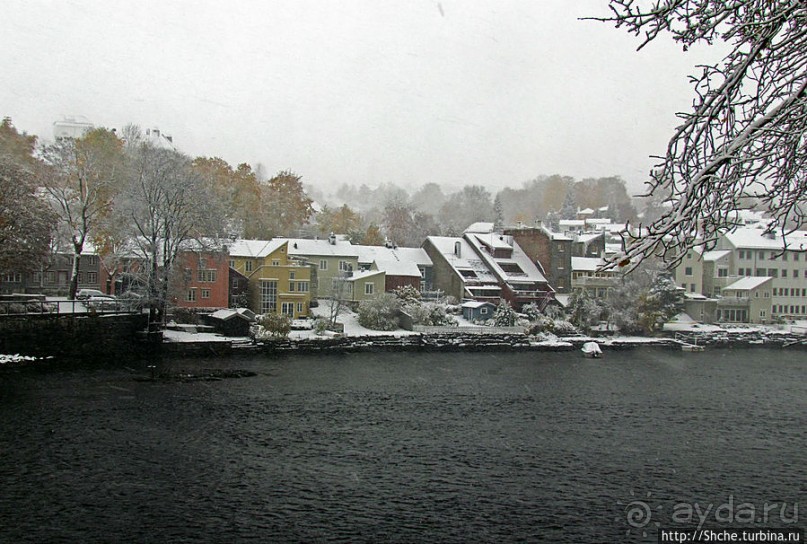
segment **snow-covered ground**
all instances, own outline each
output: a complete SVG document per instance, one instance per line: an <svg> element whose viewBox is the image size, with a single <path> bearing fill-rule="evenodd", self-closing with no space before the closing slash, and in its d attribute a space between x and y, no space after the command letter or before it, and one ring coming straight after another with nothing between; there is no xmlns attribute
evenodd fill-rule
<svg viewBox="0 0 807 544"><path fill-rule="evenodd" d="M674 321L665 325L664 330L670 332L723 332L727 331L738 332L807 332L807 321L800 321L783 325L709 325L697 323L683 313ZM400 329L393 331L380 331L368 329L359 324L357 313L346 309L340 312L337 321L344 325L344 336L404 336L421 334L416 332ZM166 330L163 337L169 342L205 342L226 341L245 342L244 338L231 338L208 332L188 332L173 330ZM591 338L606 345L610 344L629 343L635 344L658 342L657 338L629 336L610 336ZM288 338L296 340L333 337L336 333L328 331L318 336L313 329L291 330ZM322 300L318 306L312 309L313 317L327 317L329 312L328 300ZM485 327L466 320L460 314L454 317L460 327ZM568 345L562 338L549 338L538 343L550 345Z"/></svg>

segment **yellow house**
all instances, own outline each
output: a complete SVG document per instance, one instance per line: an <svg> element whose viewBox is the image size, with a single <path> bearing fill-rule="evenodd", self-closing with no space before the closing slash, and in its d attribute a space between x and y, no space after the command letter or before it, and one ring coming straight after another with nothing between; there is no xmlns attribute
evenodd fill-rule
<svg viewBox="0 0 807 544"><path fill-rule="evenodd" d="M248 279L248 307L257 314L276 313L286 315L292 318L304 317L309 315L311 296L311 268L301 260L289 255L288 240L276 239L270 241L258 240L238 240L229 249L230 267Z"/></svg>

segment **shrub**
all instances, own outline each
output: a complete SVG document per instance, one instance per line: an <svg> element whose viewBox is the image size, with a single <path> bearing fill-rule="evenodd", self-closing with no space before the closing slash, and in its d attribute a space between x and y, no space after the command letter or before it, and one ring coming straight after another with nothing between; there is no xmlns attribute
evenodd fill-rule
<svg viewBox="0 0 807 544"><path fill-rule="evenodd" d="M411 316L414 324L428 326L450 326L456 323L455 319L446 313L446 309L443 305L432 303L412 303L404 306L403 310Z"/></svg>
<svg viewBox="0 0 807 544"><path fill-rule="evenodd" d="M494 314L493 319L495 326L500 327L510 327L514 326L517 318L517 314L512 308L507 301L500 299L500 302Z"/></svg>
<svg viewBox="0 0 807 544"><path fill-rule="evenodd" d="M535 303L530 303L523 306L522 313L532 322L538 321L543 315L540 311Z"/></svg>
<svg viewBox="0 0 807 544"><path fill-rule="evenodd" d="M313 327L315 334L320 336L324 334L324 333L328 328L329 321L323 317L319 317L314 320Z"/></svg>
<svg viewBox="0 0 807 544"><path fill-rule="evenodd" d="M553 334L560 336L565 336L574 335L578 333L576 327L567 321L557 319L553 321Z"/></svg>
<svg viewBox="0 0 807 544"><path fill-rule="evenodd" d="M362 301L358 308L358 321L361 326L374 330L390 331L398 328L397 315L401 308L400 300L394 295L386 293L373 299Z"/></svg>
<svg viewBox="0 0 807 544"><path fill-rule="evenodd" d="M255 337L258 340L273 340L287 337L291 329L291 324L292 320L287 316L274 313L268 313L258 317Z"/></svg>
<svg viewBox="0 0 807 544"><path fill-rule="evenodd" d="M402 304L406 304L419 303L421 300L421 293L417 289L410 285L406 285L395 289L391 292L401 301Z"/></svg>

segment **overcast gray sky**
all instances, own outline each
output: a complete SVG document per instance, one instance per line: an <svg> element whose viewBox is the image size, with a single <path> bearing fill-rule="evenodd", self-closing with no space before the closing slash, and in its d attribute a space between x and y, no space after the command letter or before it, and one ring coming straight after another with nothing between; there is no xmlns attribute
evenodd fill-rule
<svg viewBox="0 0 807 544"><path fill-rule="evenodd" d="M99 126L121 127L130 122L170 133L179 149L193 156L219 156L231 163L263 163L269 175L286 168L303 176L303 181L327 192L344 182L374 186L385 181L411 187L434 181L448 187L476 184L516 187L540 174L563 174L579 178L618 175L638 189L652 164L649 155L661 153L676 122L675 112L689 108L692 93L686 77L697 63L716 57L715 51L697 50L684 53L667 38L636 53L639 40L608 24L577 19L607 13L607 0L248 0L241 1L123 0L4 0L0 20L0 116L10 116L19 129L51 139L53 122L65 115L83 115Z"/></svg>

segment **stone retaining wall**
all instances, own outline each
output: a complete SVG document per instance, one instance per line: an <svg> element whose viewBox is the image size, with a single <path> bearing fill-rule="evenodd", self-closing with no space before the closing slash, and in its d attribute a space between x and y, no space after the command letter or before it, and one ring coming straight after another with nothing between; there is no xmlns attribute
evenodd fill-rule
<svg viewBox="0 0 807 544"><path fill-rule="evenodd" d="M62 358L99 359L129 359L137 356L146 350L147 344L138 340L138 332L146 329L148 324L148 316L144 314L127 315L69 316L45 316L5 317L0 320L0 353L27 355L41 357L53 356Z"/></svg>

